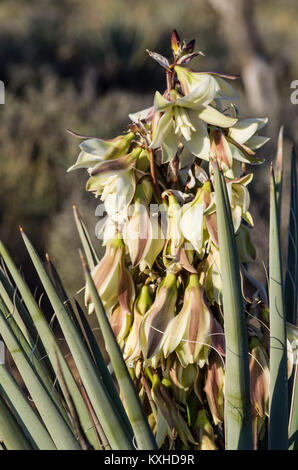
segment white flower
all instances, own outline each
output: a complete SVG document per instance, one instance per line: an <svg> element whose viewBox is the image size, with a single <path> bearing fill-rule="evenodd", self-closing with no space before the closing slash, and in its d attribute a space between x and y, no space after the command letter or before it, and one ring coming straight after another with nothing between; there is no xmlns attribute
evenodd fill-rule
<svg viewBox="0 0 298 470"><path fill-rule="evenodd" d="M207 123L225 128L233 125L237 122L237 118L232 118L223 114L209 104L213 101L216 95L216 89L212 80L206 80L191 93L186 96L182 97L174 90L171 91L170 101L165 98L157 91L155 95L154 106L157 113L163 112L156 127L150 147L154 149L161 147L163 156L163 163L170 161L176 154L178 145L180 141L193 155L208 161L210 152L210 143L207 128Z"/></svg>

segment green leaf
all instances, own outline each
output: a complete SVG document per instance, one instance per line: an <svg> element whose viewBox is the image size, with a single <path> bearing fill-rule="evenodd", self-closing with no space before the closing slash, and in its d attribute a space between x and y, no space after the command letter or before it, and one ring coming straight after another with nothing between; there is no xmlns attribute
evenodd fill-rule
<svg viewBox="0 0 298 470"><path fill-rule="evenodd" d="M58 450L78 450L79 446L72 432L57 408L47 391L42 384L38 376L35 372L33 368L8 324L3 313L0 310L0 332L7 347L12 356L15 363L29 392L44 423Z"/></svg>
<svg viewBox="0 0 298 470"><path fill-rule="evenodd" d="M109 442L113 449L131 450L134 447L128 436L111 401L104 383L99 380L94 364L87 349L81 337L74 324L71 320L55 288L46 271L44 266L26 234L22 231L23 240L52 306L74 360L82 381L95 412L103 428L105 434Z"/></svg>
<svg viewBox="0 0 298 470"><path fill-rule="evenodd" d="M62 405L61 400L57 393L56 389L53 384L53 381L50 380L48 372L44 358L42 359L35 348L28 344L26 339L15 321L13 316L9 315L6 310L4 305L0 302L0 307L6 317L6 321L7 321L13 333L17 339L23 351L27 357L35 371L38 376L47 390L66 422L70 424L65 410Z"/></svg>
<svg viewBox="0 0 298 470"><path fill-rule="evenodd" d="M69 390L79 415L81 423L90 443L97 449L98 443L96 433L93 427L93 422L91 418L87 407L76 382L62 353L61 352L54 335L47 322L43 314L37 305L35 300L29 288L24 281L19 271L12 260L8 252L2 243L0 241L0 253L7 266L25 304L37 330L41 340L45 348L54 371L57 373L56 369L57 367L54 351L56 350L58 355L62 370Z"/></svg>
<svg viewBox="0 0 298 470"><path fill-rule="evenodd" d="M86 227L75 204L73 207L75 221L79 235L87 260L90 271L99 263L99 259L93 246L89 235Z"/></svg>
<svg viewBox="0 0 298 470"><path fill-rule="evenodd" d="M30 445L24 435L13 416L10 410L5 403L0 394L0 433L1 439L4 443L7 450L30 450L32 449Z"/></svg>
<svg viewBox="0 0 298 470"><path fill-rule="evenodd" d="M226 449L233 450L252 449L252 422L251 415L248 346L243 300L241 291L240 270L230 206L224 179L216 163L214 174L216 201L220 259L220 265L225 268L221 272L223 300L225 340L226 344L225 383L225 419Z"/></svg>
<svg viewBox="0 0 298 470"><path fill-rule="evenodd" d="M269 449L288 449L288 391L287 368L286 318L284 308L283 291L282 268L279 221L277 205L275 181L273 169L271 167L270 184L270 218L269 241L269 299L270 321L270 389L269 412Z"/></svg>
<svg viewBox="0 0 298 470"><path fill-rule="evenodd" d="M5 304L11 315L13 315L15 320L28 342L33 347L36 343L38 336L37 332L30 316L24 305L19 298L15 289L7 277L2 269L0 269L0 294ZM41 352L44 354L44 351Z"/></svg>
<svg viewBox="0 0 298 470"><path fill-rule="evenodd" d="M0 389L5 395L17 415L19 423L21 423L22 428L26 430L26 434L30 437L30 441L32 440L35 446L40 450L57 450L48 432L38 417L26 398L22 390L8 370L5 364L0 364Z"/></svg>
<svg viewBox="0 0 298 470"><path fill-rule="evenodd" d="M131 426L124 408L114 383L105 361L94 336L87 319L77 301L76 303L77 310L86 336L87 344L88 342L95 363L98 369L104 383L109 393L111 399L117 410L119 415L123 421L123 423L127 430L128 435L129 435L132 441L133 437L133 432Z"/></svg>

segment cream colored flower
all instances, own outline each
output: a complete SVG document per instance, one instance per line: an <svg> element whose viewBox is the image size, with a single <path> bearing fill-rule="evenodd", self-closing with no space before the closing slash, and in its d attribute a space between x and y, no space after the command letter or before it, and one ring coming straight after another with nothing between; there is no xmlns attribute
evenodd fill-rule
<svg viewBox="0 0 298 470"><path fill-rule="evenodd" d="M164 113L159 119L150 147L154 149L161 147L163 156L163 163L170 161L176 153L179 141L194 155L205 160L209 160L210 154L210 143L207 128L207 123L225 128L234 125L238 120L225 115L209 104L214 100L216 94L216 90L211 79L204 82L191 93L186 96L182 96L175 90L171 90L170 100L165 99L158 91L155 95L154 106L157 113Z"/></svg>

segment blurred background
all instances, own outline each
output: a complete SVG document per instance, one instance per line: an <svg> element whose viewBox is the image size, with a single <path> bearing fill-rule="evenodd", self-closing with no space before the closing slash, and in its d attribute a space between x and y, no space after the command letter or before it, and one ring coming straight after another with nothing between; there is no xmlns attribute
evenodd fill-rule
<svg viewBox="0 0 298 470"><path fill-rule="evenodd" d="M146 48L170 56L170 34L175 27L181 37L188 40L196 38L197 48L205 53L205 57L196 58L191 65L198 71L217 71L242 75L235 87L240 95L239 105L243 116L268 116L271 122L266 131L272 141L261 151L267 162L261 167L254 167L255 177L251 189L251 208L255 221L253 237L259 255L251 271L262 281L266 275L262 263L267 261L269 162L274 158L279 125L284 124L286 167L284 189L288 189L289 161L292 142L298 139L298 106L291 103L291 81L298 79L298 9L297 0L186 0L30 0L0 0L0 78L6 87L5 104L0 106L0 238L8 247L33 287L36 282L17 228L21 224L41 254L48 252L62 275L71 295L83 285L78 254L79 241L72 215L72 203L76 203L93 236L96 222L94 197L84 191L86 176L84 171L67 174L66 170L77 158L79 141L67 133L65 129L69 128L81 134L111 139L126 129L127 114L151 105L155 89L163 91L165 84L163 71L145 52ZM288 214L284 206L282 217L284 230L287 225Z"/></svg>

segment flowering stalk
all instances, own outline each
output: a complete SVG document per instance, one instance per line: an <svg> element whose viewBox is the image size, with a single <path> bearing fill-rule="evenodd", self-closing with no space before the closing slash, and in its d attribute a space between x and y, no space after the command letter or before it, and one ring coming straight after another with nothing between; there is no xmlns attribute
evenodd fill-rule
<svg viewBox="0 0 298 470"><path fill-rule="evenodd" d="M240 119L235 103L236 93L229 82L238 76L194 71L189 66L191 59L203 53L194 50L195 41L184 42L174 30L171 40L174 61L171 65L167 58L149 50L149 55L166 70L166 88L164 93L156 92L151 107L129 115L132 122L124 134L111 140L88 139L80 144L81 152L77 161L69 170L86 167L89 177L86 187L104 202L107 215L102 235L107 252L93 270L92 276L138 391L159 446L174 449L217 449L225 446L223 430L225 393L225 342L222 282L225 272L220 260L218 218L214 184L214 163L218 164L225 180L240 263L249 263L255 258L255 251L249 235L254 222L249 211L250 201L248 186L254 174L244 172L245 165L260 164L264 160L255 154L269 139L257 134L268 123L266 118ZM251 401L257 432L254 436L255 447L268 409L268 344L265 328L266 294L241 264L242 295L245 300L250 349ZM90 314L94 308L86 286L85 302ZM120 220L121 224L110 231L111 224Z"/></svg>

